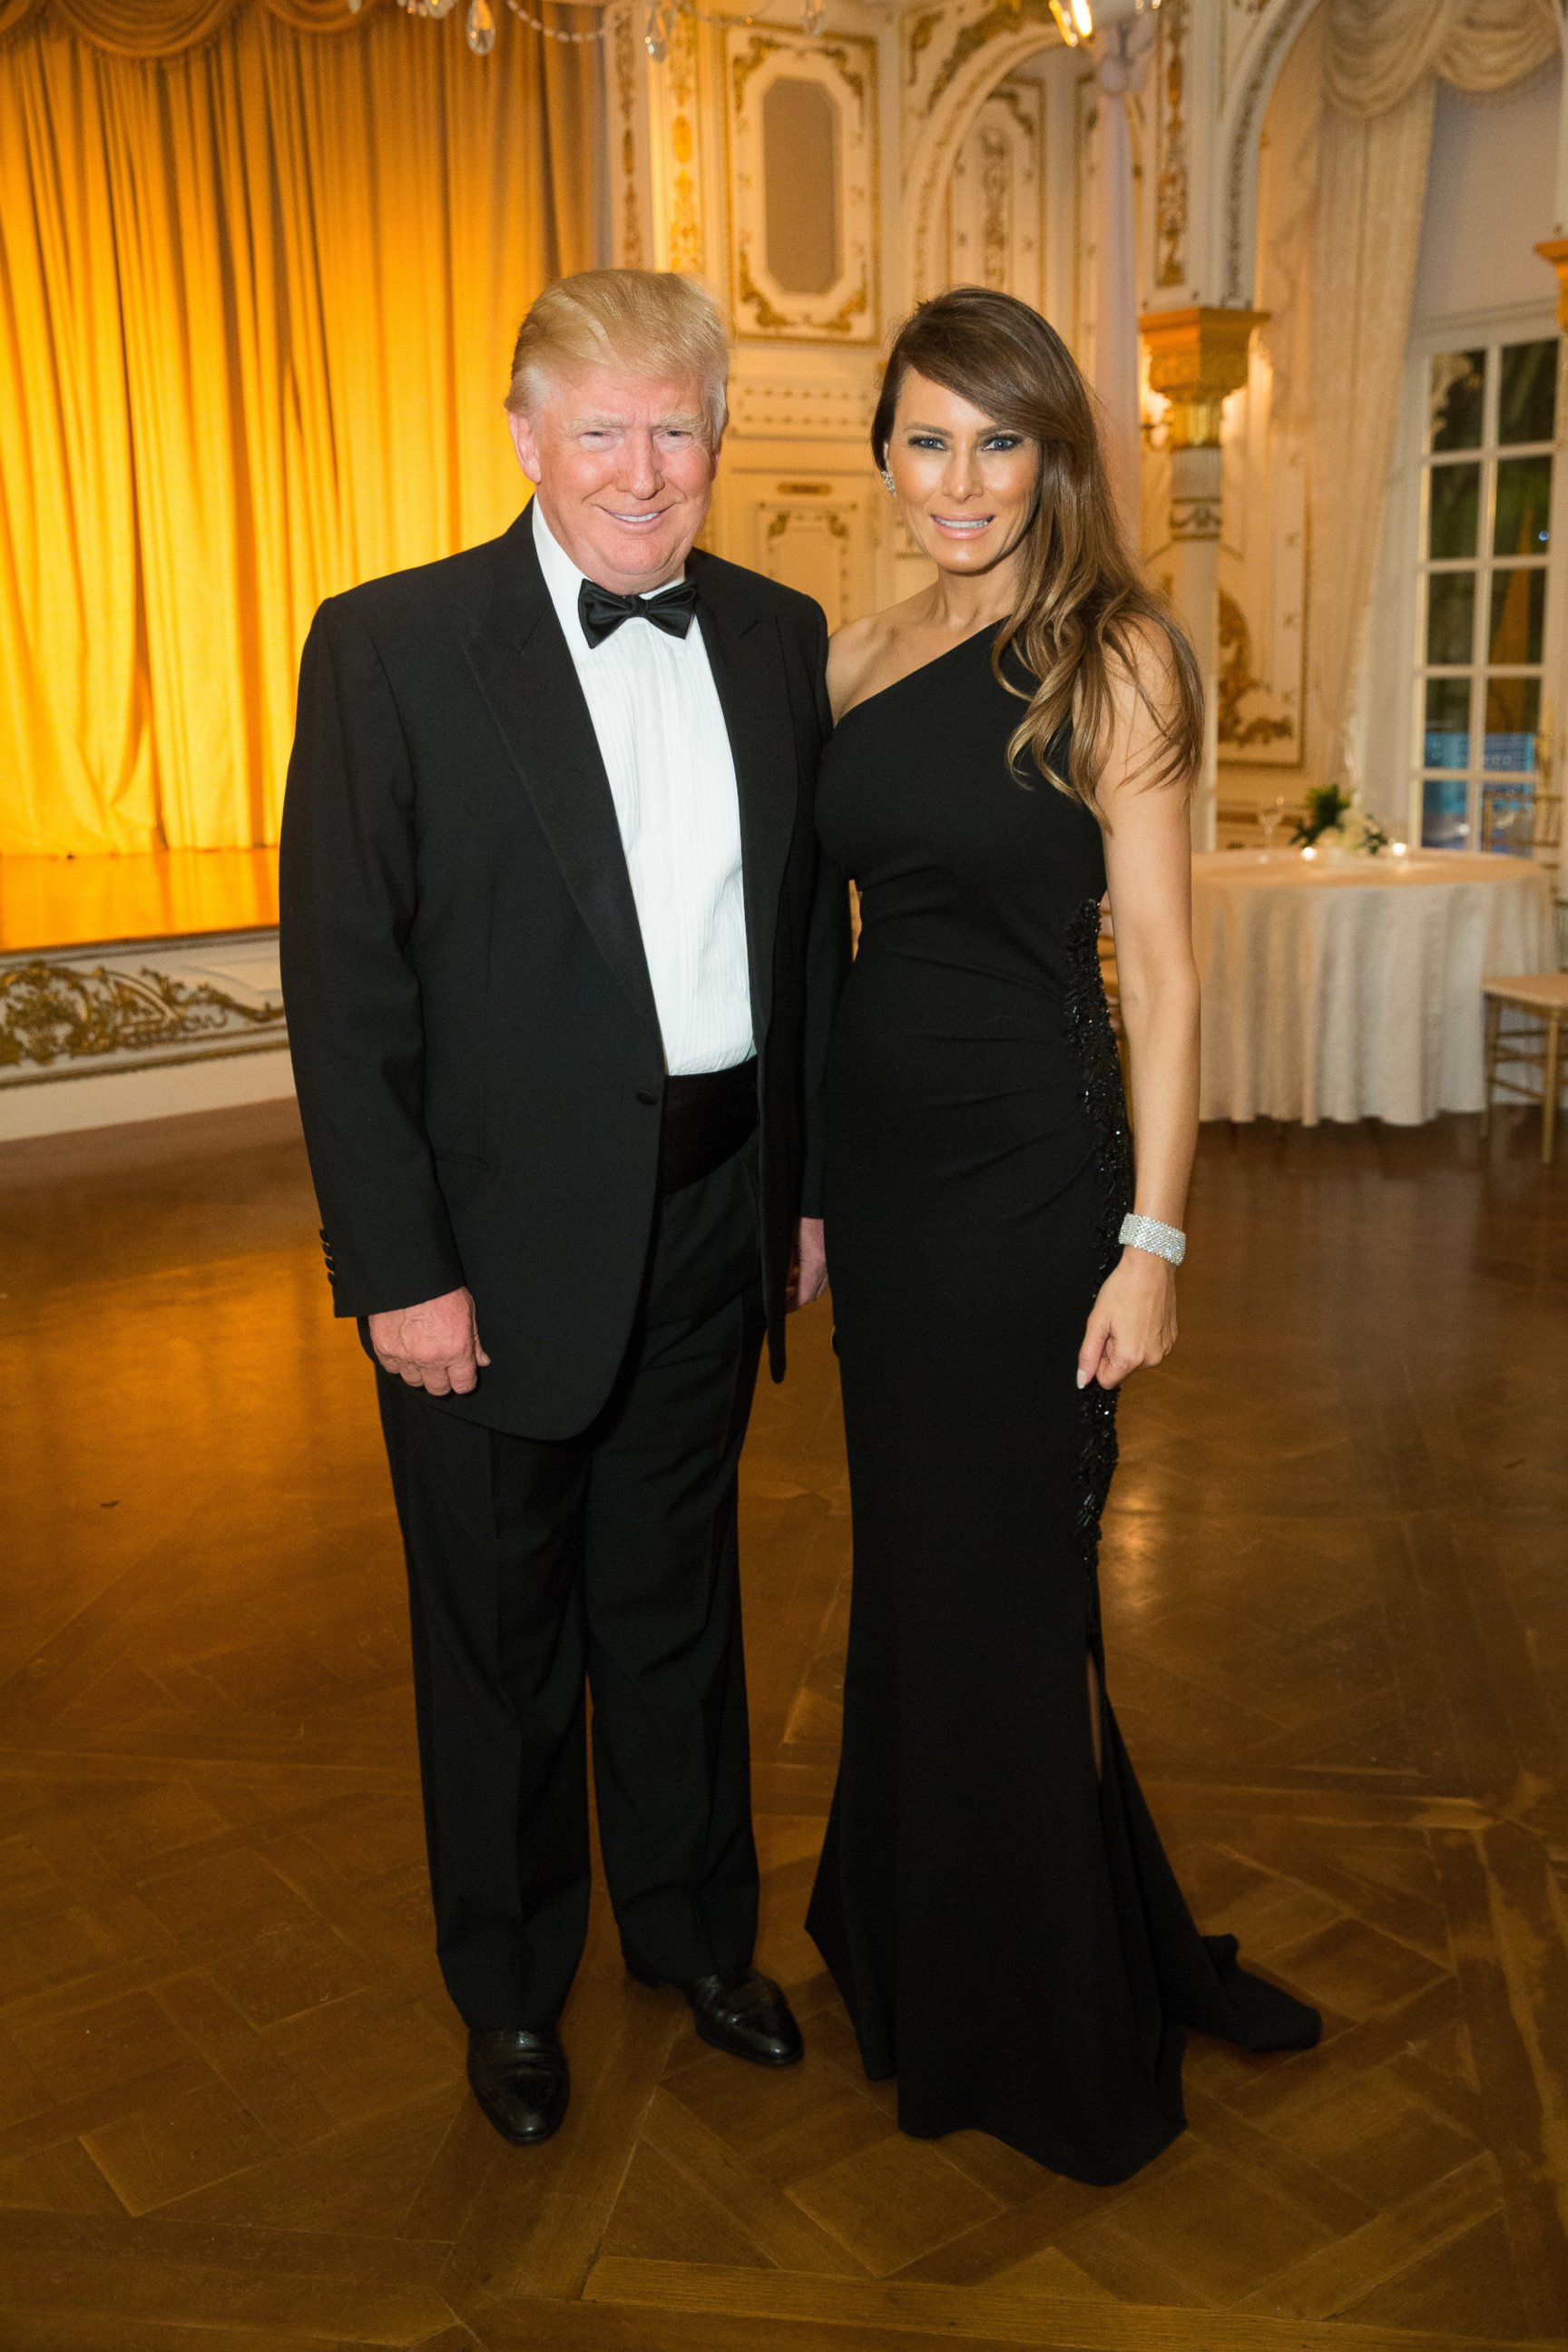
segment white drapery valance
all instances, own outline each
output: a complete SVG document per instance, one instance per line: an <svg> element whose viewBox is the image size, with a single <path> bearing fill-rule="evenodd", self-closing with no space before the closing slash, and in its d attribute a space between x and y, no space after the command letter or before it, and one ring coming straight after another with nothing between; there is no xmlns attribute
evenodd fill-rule
<svg viewBox="0 0 1568 2352"><path fill-rule="evenodd" d="M1311 413L1314 446L1310 502L1314 574L1309 672L1309 756L1319 781L1340 781L1346 772L1352 719L1365 648L1382 519L1394 443L1424 208L1436 79L1470 93L1494 93L1540 69L1561 53L1562 30L1555 0L1324 0L1324 94L1312 274Z"/></svg>
<svg viewBox="0 0 1568 2352"><path fill-rule="evenodd" d="M1363 121L1398 107L1424 81L1435 76L1463 90L1476 93L1499 90L1538 69L1560 51L1560 19L1554 0L1327 0L1323 76L1328 101L1342 114Z"/></svg>

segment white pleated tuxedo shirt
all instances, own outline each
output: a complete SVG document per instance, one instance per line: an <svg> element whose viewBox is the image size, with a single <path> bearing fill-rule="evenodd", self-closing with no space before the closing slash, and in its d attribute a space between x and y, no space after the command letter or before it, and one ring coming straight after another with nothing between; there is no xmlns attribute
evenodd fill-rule
<svg viewBox="0 0 1568 2352"><path fill-rule="evenodd" d="M753 1051L737 782L726 726L697 616L684 639L632 618L595 646L589 646L577 610L583 575L556 541L535 499L532 529L543 576L581 682L610 785L670 1076L718 1071L745 1061Z"/></svg>

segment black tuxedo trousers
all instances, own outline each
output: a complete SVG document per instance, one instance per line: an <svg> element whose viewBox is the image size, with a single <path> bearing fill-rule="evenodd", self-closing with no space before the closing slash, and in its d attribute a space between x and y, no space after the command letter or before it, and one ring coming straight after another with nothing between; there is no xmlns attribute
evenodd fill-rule
<svg viewBox="0 0 1568 2352"><path fill-rule="evenodd" d="M676 1981L746 1964L752 1952L758 1904L737 1575L737 1472L763 1334L755 1138L718 1171L661 1202L631 1342L608 1402L587 1430L567 1440L524 1439L460 1420L384 1372L378 1375L382 1415L408 1565L426 1835L441 1965L453 2002L473 2028L545 2023L558 2016L580 1958L587 1927L590 1875L584 1689L592 1691L594 1776L604 1865L622 1944L643 1970Z"/></svg>

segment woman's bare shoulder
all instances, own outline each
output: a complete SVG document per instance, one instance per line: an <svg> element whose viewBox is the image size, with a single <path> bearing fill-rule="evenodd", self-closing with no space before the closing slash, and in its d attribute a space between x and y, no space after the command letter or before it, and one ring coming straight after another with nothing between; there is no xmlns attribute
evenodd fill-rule
<svg viewBox="0 0 1568 2352"><path fill-rule="evenodd" d="M862 696L921 600L921 593L898 604L844 624L829 639L826 680L835 714L837 718Z"/></svg>

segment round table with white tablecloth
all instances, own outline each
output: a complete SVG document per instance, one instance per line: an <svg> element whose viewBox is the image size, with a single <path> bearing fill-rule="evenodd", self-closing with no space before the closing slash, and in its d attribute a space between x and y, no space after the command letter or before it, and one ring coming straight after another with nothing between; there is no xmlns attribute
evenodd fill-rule
<svg viewBox="0 0 1568 2352"><path fill-rule="evenodd" d="M1203 992L1201 1117L1242 1121L1265 1117L1310 1124L1374 1117L1400 1125L1420 1124L1443 1111L1478 1111L1483 1104L1483 976L1543 971L1554 964L1552 890L1547 871L1520 857L1426 851L1346 858L1289 851L1215 851L1194 856L1194 942Z"/></svg>

